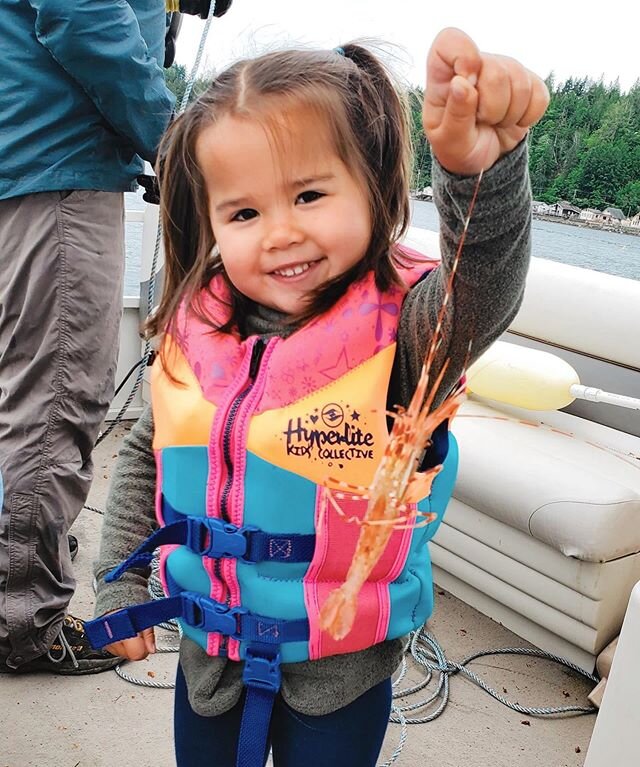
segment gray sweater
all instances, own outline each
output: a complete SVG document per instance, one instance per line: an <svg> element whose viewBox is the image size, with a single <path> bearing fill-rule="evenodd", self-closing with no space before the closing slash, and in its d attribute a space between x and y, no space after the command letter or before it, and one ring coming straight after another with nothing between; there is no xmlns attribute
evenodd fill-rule
<svg viewBox="0 0 640 767"><path fill-rule="evenodd" d="M521 303L530 254L531 199L527 169L527 149L525 141L484 175L454 283L454 293L449 314L445 319L443 340L434 370L434 376L445 358L451 360L439 394L440 401L459 379L465 365L477 358L511 323ZM148 407L122 444L107 501L99 557L94 571L98 582L96 615L149 600L146 570L132 570L114 584L104 584L104 575L124 559L157 527L154 510L155 464L152 450L153 420ZM402 310L388 401L406 406L413 394L435 325L451 264L454 257L477 179L451 175L434 162L433 184L435 201L440 215L441 266L416 285L407 295ZM282 666L282 696L292 708L307 715L323 715L346 705L393 673L401 661L403 640L391 640L359 652ZM242 692L242 664L207 655L195 642L183 637L180 649L180 661L186 678L190 702L195 712L204 716L217 715L233 707ZM248 332L265 336L292 332L278 313L258 306L255 316L248 318Z"/></svg>

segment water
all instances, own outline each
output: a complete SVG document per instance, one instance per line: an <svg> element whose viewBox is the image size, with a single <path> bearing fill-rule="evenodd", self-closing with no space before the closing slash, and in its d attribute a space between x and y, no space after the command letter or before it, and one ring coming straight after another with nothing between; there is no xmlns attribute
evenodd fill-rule
<svg viewBox="0 0 640 767"><path fill-rule="evenodd" d="M532 229L532 252L534 256L633 279L640 280L640 236L580 227L571 225L534 219ZM436 208L432 202L420 201L412 201L412 225L433 230L438 230L438 216Z"/></svg>
<svg viewBox="0 0 640 767"><path fill-rule="evenodd" d="M640 236L586 228L539 220L533 220L533 255L539 257L624 277L640 280ZM125 296L135 296L139 294L140 249L142 234L142 224L128 223L126 231L126 251ZM412 225L432 230L438 230L438 215L434 203L425 201L412 201ZM144 207L141 193L127 193L126 198L126 208L139 210Z"/></svg>

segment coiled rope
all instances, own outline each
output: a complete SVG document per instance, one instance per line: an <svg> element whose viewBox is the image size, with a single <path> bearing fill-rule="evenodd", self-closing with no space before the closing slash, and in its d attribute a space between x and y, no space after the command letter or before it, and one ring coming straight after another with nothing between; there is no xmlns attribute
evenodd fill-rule
<svg viewBox="0 0 640 767"><path fill-rule="evenodd" d="M443 712L448 702L450 687L450 678L459 672L502 704L522 714L534 717L574 716L596 713L597 708L590 706L529 707L510 701L491 687L477 674L465 666L479 658L494 655L517 655L541 658L561 665L595 683L599 681L598 677L585 671L566 659L534 648L500 648L477 652L458 662L449 661L435 637L424 628L411 633L407 644L398 676L393 683L393 699L390 722L400 725L401 730L398 743L390 758L378 767L390 767L400 756L407 739L409 725L429 723L439 717ZM399 688L408 671L408 657L423 669L424 679L411 687ZM434 675L438 675L438 682L434 691L426 698L411 703L406 700L426 688L433 679ZM436 709L420 716L416 715L419 710L432 706ZM404 705L395 702L405 700ZM410 712L414 713L411 717L406 715Z"/></svg>

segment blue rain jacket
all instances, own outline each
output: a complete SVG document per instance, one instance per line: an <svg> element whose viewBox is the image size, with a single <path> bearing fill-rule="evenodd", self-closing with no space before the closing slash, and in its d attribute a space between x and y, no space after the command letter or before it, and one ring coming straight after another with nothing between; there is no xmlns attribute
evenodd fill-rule
<svg viewBox="0 0 640 767"><path fill-rule="evenodd" d="M106 191L126 191L136 189L135 177L143 171L143 159L153 160L160 137L168 122L175 101L166 87L162 68L166 18L164 0L0 0L2 39L2 86L0 90L0 199L38 192L71 189L94 189Z"/></svg>

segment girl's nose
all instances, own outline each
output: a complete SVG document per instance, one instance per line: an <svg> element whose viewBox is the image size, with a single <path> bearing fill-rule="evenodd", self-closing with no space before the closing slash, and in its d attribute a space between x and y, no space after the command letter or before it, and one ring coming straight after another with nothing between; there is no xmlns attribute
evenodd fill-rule
<svg viewBox="0 0 640 767"><path fill-rule="evenodd" d="M289 215L282 215L268 222L264 233L263 244L264 250L282 250L294 245L299 244L303 241L304 237L302 230L296 223L293 216Z"/></svg>

